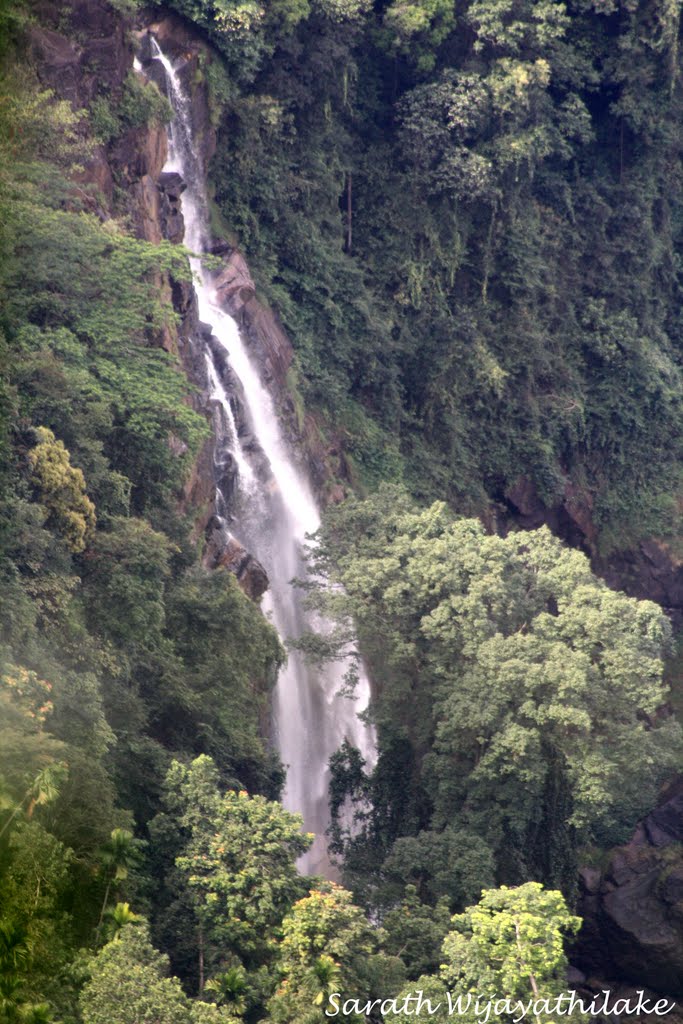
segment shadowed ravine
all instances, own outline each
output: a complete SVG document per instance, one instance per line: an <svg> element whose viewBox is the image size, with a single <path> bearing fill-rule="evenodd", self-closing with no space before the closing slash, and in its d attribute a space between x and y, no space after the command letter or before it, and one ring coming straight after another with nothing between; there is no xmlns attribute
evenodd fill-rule
<svg viewBox="0 0 683 1024"><path fill-rule="evenodd" d="M301 551L307 535L317 531L320 516L309 485L294 462L280 428L272 400L248 354L234 319L219 307L210 274L192 260L200 322L211 326L214 342L226 354L229 367L241 385L246 412L260 450L258 454L239 437L219 361L205 341L209 397L214 409L215 463L219 466L232 459L237 470L237 486L230 495L217 489L216 514L230 523L230 531L264 565L271 583L262 604L283 640L299 637L310 626L301 593L289 581L306 573ZM346 738L371 762L374 755L374 732L357 717L368 705L369 684L361 670L354 700L338 695L347 666L334 662L322 671L307 664L300 653L292 650L280 672L273 702L273 737L288 774L282 802L288 810L302 812L306 829L316 834L315 844L300 864L302 871L334 875L326 850L325 832L330 820L327 794L330 756ZM173 65L152 37L152 60L163 67L166 92L173 108L166 171L178 172L187 187L182 196L182 210L185 227L184 244L196 254L209 251L210 235L203 167L193 140L190 105Z"/></svg>

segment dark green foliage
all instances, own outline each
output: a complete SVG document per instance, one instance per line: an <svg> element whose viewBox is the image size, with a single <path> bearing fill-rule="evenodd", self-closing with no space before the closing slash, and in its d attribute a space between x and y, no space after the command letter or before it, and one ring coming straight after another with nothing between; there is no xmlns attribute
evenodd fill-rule
<svg viewBox="0 0 683 1024"><path fill-rule="evenodd" d="M251 791L277 796L282 779L282 772L276 757L264 751L263 736L269 713L269 695L284 654L276 635L264 618L254 614L253 606L240 590L233 576L224 570L210 574L195 569L184 576L170 594L168 604L168 634L173 637L175 653L180 662L192 699L183 716L172 703L158 708L159 728L166 744L174 749L187 749L187 735L195 734L194 751L207 753L216 760L225 776L239 781ZM153 707L156 700L150 693L149 700Z"/></svg>
<svg viewBox="0 0 683 1024"><path fill-rule="evenodd" d="M221 792L218 772L212 759L202 755L187 766L174 760L166 777L162 813L152 822L151 833L159 854L162 873L160 932L171 940L180 975L201 993L207 972L216 975L222 964L243 965L249 972L249 986L256 994L268 977L267 967L272 963L282 918L294 901L306 892L305 880L297 872L295 860L311 846L312 836L302 832L302 818L285 811L280 805L261 796L250 797L245 790Z"/></svg>
<svg viewBox="0 0 683 1024"><path fill-rule="evenodd" d="M471 1L453 8L432 1L383 5L363 18L335 24L330 12L317 10L286 34L266 26L278 43L250 82L224 101L224 127L213 169L217 201L286 324L296 347L302 393L345 444L355 482L368 486L403 475L413 490L476 512L526 474L550 506L571 487L589 504L602 548L625 547L648 532L676 536L681 410L679 291L681 110L675 5L605 6L591 3ZM208 4L180 7L219 38L222 13Z"/></svg>
<svg viewBox="0 0 683 1024"><path fill-rule="evenodd" d="M83 990L80 1000L81 1015L86 1024L123 1024L129 1020L149 1018L150 1013L161 1024L188 1024L187 1001L177 980L168 976L168 959L152 947L147 930L144 926L129 924L124 928L120 937L106 945L93 963L91 976Z"/></svg>
<svg viewBox="0 0 683 1024"><path fill-rule="evenodd" d="M561 993L566 996L567 959L564 948L565 942L577 933L582 921L570 913L564 898L559 891L545 891L539 883L531 882L515 888L502 887L483 891L478 902L452 918L450 930L443 943L439 975L422 975L414 985L433 1003L422 1006L421 1012L409 1007L397 1015L398 1020L431 1020L438 1024L444 1024L451 1019L450 1007L467 1024L471 1024L478 1019L484 1007L495 1009L496 1019L509 1024L527 1007L544 1006L544 1020L559 1021L567 1012L566 1005L555 1011L556 999ZM446 992L450 992L451 1004L447 1002Z"/></svg>
<svg viewBox="0 0 683 1024"><path fill-rule="evenodd" d="M95 1024L149 1016L175 1024L234 1024L238 1018L318 1022L339 979L361 991L390 997L409 979L436 973L450 910L476 903L483 887L537 877L572 890L578 844L620 841L674 766L680 742L660 678L668 632L659 610L616 594L595 581L583 556L563 549L547 532L490 538L474 520L454 521L442 502L420 511L406 491L377 485L403 478L413 495L442 498L463 512L503 502L513 482L526 475L548 505L571 492L590 510L599 545L619 548L651 532L676 538L681 445L680 196L681 108L677 5L548 0L416 0L375 4L346 0L171 0L217 47L199 61L219 139L212 172L215 225L229 225L296 345L297 416L314 424L354 485L375 495L331 512L317 556L321 570L346 586L320 601L341 617L340 639L353 637L353 616L375 682L379 761L372 773L348 744L332 759L333 844L359 897L383 919L373 928L344 889L307 886L294 864L310 840L276 803L283 771L268 744L268 695L283 653L273 630L227 572L202 569L179 496L207 430L177 360L162 350L176 326L161 280L187 282L190 270L182 248L134 239L78 181L98 142L110 153L168 119L168 101L133 72L79 112L39 87L20 43L24 15L1 5L0 204L0 901L0 1019ZM559 929L574 930L560 896L526 888L489 892L480 906L507 942L517 911L539 910L537 926L552 939L551 974L564 968ZM469 910L446 941L447 971L465 985L488 969ZM186 986L212 1003L189 999L151 942L143 913ZM340 812L350 797L360 831L349 835ZM134 0L114 0L115 21L128 15Z"/></svg>
<svg viewBox="0 0 683 1024"><path fill-rule="evenodd" d="M98 141L105 144L112 142L127 130L143 128L150 125L161 125L167 123L172 115L172 110L168 101L153 82L146 81L133 71L130 71L125 80L118 103L114 105L107 94L98 95L92 102L89 113L93 134Z"/></svg>
<svg viewBox="0 0 683 1024"><path fill-rule="evenodd" d="M435 907L420 900L414 885L410 884L405 887L405 893L401 902L383 918L383 927L387 935L384 945L387 952L401 958L405 965L408 978L412 980L423 974L436 972L441 960L441 947L449 926L451 918L448 899L442 897Z"/></svg>
<svg viewBox="0 0 683 1024"><path fill-rule="evenodd" d="M399 989L405 977L403 963L396 957L388 956L379 948L384 936L382 929L372 928L360 909L352 903L351 893L331 883L312 890L307 897L298 901L283 921L279 968L283 981L269 1005L270 1019L278 1024L324 1024L334 1010L328 1005L331 992L361 993L369 1000L387 998ZM342 1013L338 1018L348 1024L360 1024L361 1015Z"/></svg>
<svg viewBox="0 0 683 1024"><path fill-rule="evenodd" d="M172 109L168 101L153 82L145 81L132 70L126 78L123 87L121 100L119 106L119 114L124 126L131 128L139 128L151 125L159 125L164 124L170 120L172 115Z"/></svg>
<svg viewBox="0 0 683 1024"><path fill-rule="evenodd" d="M181 491L208 428L190 404L191 390L177 360L159 348L163 331L172 338L176 319L160 280L187 280L190 272L185 251L169 244L152 245L131 237L118 223L84 212L91 194L72 183L91 148L82 114L38 88L29 68L18 71L18 58L4 80L0 112L0 274L2 366L0 373L0 898L0 934L13 944L15 961L8 966L0 937L0 1020L75 1022L78 992L87 976L79 949L100 945L129 919L116 902L146 908L155 885L144 857L146 822L158 811L162 784L173 754L190 757L206 751L220 757L222 774L232 782L277 796L283 771L262 738L268 696L282 653L273 628L224 571L212 576L200 567L188 520L177 512ZM168 102L130 72L115 110L116 132L167 119ZM229 1015L199 1003L197 1024L233 1024ZM179 993L183 1023L191 1011Z"/></svg>

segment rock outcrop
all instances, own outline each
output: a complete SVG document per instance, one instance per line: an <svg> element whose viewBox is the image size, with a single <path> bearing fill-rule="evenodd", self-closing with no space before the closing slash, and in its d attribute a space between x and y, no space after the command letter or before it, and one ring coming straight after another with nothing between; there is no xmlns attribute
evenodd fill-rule
<svg viewBox="0 0 683 1024"><path fill-rule="evenodd" d="M586 974L638 985L675 998L683 998L683 825L683 780L670 787L659 806L642 820L628 844L613 851L604 870L584 868L580 874L581 894L578 911L585 921L571 961Z"/></svg>
<svg viewBox="0 0 683 1024"><path fill-rule="evenodd" d="M73 38L61 30L54 7L41 10L41 26L29 30L30 51L43 85L78 110L88 109L103 94L113 106L121 99L127 76L132 74L136 47L143 59L150 44L146 25L137 27L105 0L76 0L70 12L73 25L78 25L78 36ZM179 244L185 235L180 199L186 186L178 174L162 171L167 158L167 132L163 126L152 125L124 130L107 145L92 143L87 161L77 176L78 200L103 220L125 213L137 237L156 244L164 240ZM215 517L216 483L225 486L232 467L214 461L213 441L209 438L200 449L180 499L181 512L195 517L195 539L205 541L204 563L212 567L223 566L234 573L246 594L257 601L269 585L264 569L230 534L224 522ZM160 292L171 301L180 321L160 330L153 342L179 357L196 390L191 403L209 418L215 415L208 393L204 346L210 339L211 329L199 323L194 292L190 280L177 280L161 273L156 284ZM215 149L215 134L210 122L208 98L198 71L205 45L180 18L167 14L152 26L164 48L182 62L181 75L190 87L194 122L197 126L202 161L206 167ZM243 258L229 246L222 276L232 293L231 306L254 298L255 289ZM250 433L238 385L234 380L232 404L243 436ZM119 197L125 196L125 211L117 209L116 182ZM176 455L177 440L171 437L168 443Z"/></svg>
<svg viewBox="0 0 683 1024"><path fill-rule="evenodd" d="M167 13L150 21L149 16L142 12L140 18L143 23L137 33L140 57L143 62L151 58L150 34L154 36L167 54L171 56L177 64L178 73L190 97L192 122L194 129L193 141L197 147L203 166L207 167L216 147L216 133L211 121L207 90L201 68L201 62L204 57L211 59L210 50L192 27L176 14Z"/></svg>
<svg viewBox="0 0 683 1024"><path fill-rule="evenodd" d="M215 569L221 567L225 568L234 574L245 593L253 600L258 601L268 588L268 577L265 570L255 557L249 553L239 541L231 535L224 521L218 516L213 516L207 527L207 545L205 555L205 561L209 568Z"/></svg>
<svg viewBox="0 0 683 1024"><path fill-rule="evenodd" d="M89 107L101 89L102 83L106 83L107 89L118 90L132 66L132 50L127 34L125 22L112 6L100 0L74 0L69 6L69 16L73 25L78 25L78 38L69 37L58 30L58 21L61 11L53 4L40 4L38 10L40 26L34 25L29 30L29 42L32 58L39 71L41 81L61 99L68 100L75 109Z"/></svg>
<svg viewBox="0 0 683 1024"><path fill-rule="evenodd" d="M157 192L164 198L160 208L160 215L159 219L163 237L175 244L182 242L184 231L184 226L180 203L182 194L186 186L178 172L162 172L157 179ZM192 292L190 287L187 292Z"/></svg>
<svg viewBox="0 0 683 1024"><path fill-rule="evenodd" d="M510 520L524 529L533 529L547 524L553 532L572 546L584 551L590 557L593 570L612 587L622 590L635 598L654 600L666 610L676 625L683 624L683 561L661 540L650 538L624 549L602 554L598 545L598 529L594 521L592 495L578 488L570 478L566 476L562 494L552 505L545 504L530 478L522 476L507 488L503 496L504 506L503 514L494 518L499 529L505 529Z"/></svg>

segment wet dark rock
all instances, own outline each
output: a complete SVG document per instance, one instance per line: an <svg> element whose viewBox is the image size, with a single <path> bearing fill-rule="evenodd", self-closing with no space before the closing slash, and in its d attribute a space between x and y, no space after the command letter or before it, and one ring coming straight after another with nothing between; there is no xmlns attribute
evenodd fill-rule
<svg viewBox="0 0 683 1024"><path fill-rule="evenodd" d="M34 25L29 32L30 45L33 58L38 68L40 80L62 98L70 100L74 106L78 104L82 75L80 63L82 52L73 42L57 32Z"/></svg>
<svg viewBox="0 0 683 1024"><path fill-rule="evenodd" d="M159 187L171 200L178 201L187 187L182 177L178 172L172 171L164 171L159 175L158 184Z"/></svg>
<svg viewBox="0 0 683 1024"><path fill-rule="evenodd" d="M161 197L160 208L160 225L163 237L175 244L183 242L185 226L181 208L181 197L186 188L185 184L180 175L174 172L162 172L158 179L157 186Z"/></svg>
<svg viewBox="0 0 683 1024"><path fill-rule="evenodd" d="M87 107L102 90L102 85L106 84L107 92L119 90L132 64L132 49L127 36L125 22L106 0L74 0L67 9L71 30L62 31L59 19L63 9L56 5L47 3L39 4L36 14L40 25L29 26L28 35L32 61L37 67L40 80L61 98L70 101L74 107Z"/></svg>
<svg viewBox="0 0 683 1024"><path fill-rule="evenodd" d="M150 26L138 24L137 33L131 33L133 21L116 13L107 0L73 0L72 22L78 21L78 42L61 33L53 8L46 7L45 27L35 30L31 45L44 83L79 107L88 107L102 93L117 103L127 75L132 72L134 47L146 75L163 88L164 78L161 63L155 59L150 28L172 60L189 96L201 166L206 166L216 147L204 77L198 74L200 59L211 59L210 49L191 27L178 16L165 14ZM185 230L180 201L186 186L180 174L163 170L167 155L167 129L153 126L128 130L107 146L97 146L79 181L85 201L92 192L92 211L104 219L114 214L114 181L127 197L126 213L134 223L136 236L155 243L164 239L181 244ZM296 456L310 470L310 455L319 438L314 427L312 439L302 435L287 380L294 351L276 314L258 301L252 276L242 254L225 239L215 239L209 249L223 262L214 279L223 308L237 319L264 382L270 389ZM180 322L162 329L154 342L179 358L196 389L190 400L194 408L212 418L218 429L231 430L224 412L209 400L205 347L211 345L241 445L261 482L272 484L272 470L256 439L241 385L234 374L225 350L211 336L211 327L199 323L196 297L190 282L159 274L157 285L161 296L169 296ZM211 444L201 449L184 490L181 505L186 512L196 508L198 538L203 534L215 506L218 486L229 503L235 494L236 468L232 456L223 455L215 462ZM329 476L325 453L316 449L316 484L322 491ZM244 575L244 559L237 557L233 544L222 559ZM260 583L248 586L256 594Z"/></svg>
<svg viewBox="0 0 683 1024"><path fill-rule="evenodd" d="M153 61L155 54L153 43L153 35L145 29L138 34L138 58L141 62L144 65ZM150 73L146 68L146 73Z"/></svg>
<svg viewBox="0 0 683 1024"><path fill-rule="evenodd" d="M678 786L674 787L666 801L656 808L644 819L643 824L649 843L657 847L669 845L674 842L683 842L683 781Z"/></svg>
<svg viewBox="0 0 683 1024"><path fill-rule="evenodd" d="M172 283L172 292L174 309L183 317L191 311L193 304L194 294L191 281L187 280L178 280L174 279Z"/></svg>
<svg viewBox="0 0 683 1024"><path fill-rule="evenodd" d="M111 152L111 159L115 164L119 173L128 183L138 181L148 175L157 187L161 172L167 156L167 136L164 128L151 125L145 128L129 129L115 142Z"/></svg>
<svg viewBox="0 0 683 1024"><path fill-rule="evenodd" d="M234 456L229 452L225 452L222 457L220 463L214 458L214 476L217 489L226 503L230 505L234 499L238 484L239 476L239 470Z"/></svg>
<svg viewBox="0 0 683 1024"><path fill-rule="evenodd" d="M558 536L572 546L584 551L590 557L593 570L611 586L637 598L653 600L665 608L676 625L683 623L683 563L664 542L655 538L645 539L629 549L602 555L597 548L598 530L593 518L593 500L589 493L577 487L569 477L565 477L562 492L555 502L549 505L542 500L533 482L527 476L521 476L505 490L503 497L508 513L507 518L525 529L535 529L545 524Z"/></svg>
<svg viewBox="0 0 683 1024"><path fill-rule="evenodd" d="M223 567L235 575L241 588L253 601L258 601L268 588L269 583L266 571L254 556L250 554L238 540L230 534L224 521L215 515L210 521L207 528L207 541L205 560L208 567L213 569Z"/></svg>
<svg viewBox="0 0 683 1024"><path fill-rule="evenodd" d="M683 781L671 787L659 806L640 823L629 843L615 850L602 874L593 869L584 868L580 874L581 894L577 911L585 920L571 961L580 969L599 976L650 988L657 992L676 997L683 997L683 851L680 844L683 833Z"/></svg>
<svg viewBox="0 0 683 1024"><path fill-rule="evenodd" d="M215 239L211 241L210 250L211 254L216 256L229 257L235 251L235 247L231 245L226 241L222 239Z"/></svg>
<svg viewBox="0 0 683 1024"><path fill-rule="evenodd" d="M209 247L212 254L222 259L222 265L213 276L221 307L236 319L263 381L273 395L284 431L303 472L311 477L319 497L326 501L335 488L335 500L339 500L339 488L331 480L347 472L343 455L332 455L322 443L316 424L310 419L300 423L290 392L288 376L293 357L293 349L276 312L268 308L257 298L255 284L243 255L227 239L214 239ZM197 74L200 58L211 60L211 52L188 23L173 14L165 14L138 31L138 55L146 72L163 88L163 74L160 62L153 59L152 33L171 60L190 98L195 143L198 147L201 164L206 168L215 148L215 134L211 124L207 92L201 75ZM260 479L267 481L271 476L269 464L254 438L253 425L248 421L241 386L235 380L224 352L219 352L220 346L211 345L231 407L243 448L249 456ZM200 342L209 337L200 331L191 311L186 316L187 296L174 284L174 302L185 319L180 331L182 356L189 373L205 374ZM182 185L181 176L161 173L159 189L163 197L159 210L164 237L172 241L182 240L182 228L179 207Z"/></svg>
<svg viewBox="0 0 683 1024"><path fill-rule="evenodd" d="M276 314L252 297L241 306L234 315L238 322L243 335L261 369L263 379L280 399L286 393L287 375L293 359L293 348Z"/></svg>
<svg viewBox="0 0 683 1024"><path fill-rule="evenodd" d="M611 553L607 558L595 560L595 569L610 586L624 590L632 596L654 600L667 610L677 627L683 622L683 563L662 540L651 538L645 540L628 550Z"/></svg>
<svg viewBox="0 0 683 1024"><path fill-rule="evenodd" d="M232 249L221 268L214 276L213 280L217 296L223 309L235 318L247 303L254 298L256 289L248 267L241 253Z"/></svg>
<svg viewBox="0 0 683 1024"><path fill-rule="evenodd" d="M215 130L211 123L205 77L200 72L200 56L212 60L213 55L194 29L182 19L174 14L165 15L146 26L139 32L139 56L146 71L161 85L159 62L152 60L153 50L150 39L150 33L156 38L166 54L173 60L175 68L190 97L192 123L194 127L194 137L203 166L207 167L209 161L215 152L216 140Z"/></svg>
<svg viewBox="0 0 683 1024"><path fill-rule="evenodd" d="M243 450L248 457L259 479L266 481L270 479L272 474L268 459L258 443L254 431L254 427L249 414L242 384L236 375L229 361L229 355L213 334L209 326L205 339L211 349L214 365L219 376L229 403L238 437Z"/></svg>

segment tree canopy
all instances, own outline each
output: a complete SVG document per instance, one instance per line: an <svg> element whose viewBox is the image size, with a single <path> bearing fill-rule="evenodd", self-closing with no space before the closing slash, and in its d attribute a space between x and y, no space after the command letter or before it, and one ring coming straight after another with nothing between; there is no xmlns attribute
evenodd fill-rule
<svg viewBox="0 0 683 1024"><path fill-rule="evenodd" d="M490 536L478 521L455 518L442 502L422 510L395 488L386 487L370 500L348 502L329 512L314 563L343 589L319 590L314 602L357 623L360 643L379 688L376 706L381 756L369 785L351 774L348 787L374 799L377 809L365 827L391 855L383 869L419 877L433 898L447 893L456 879L439 881L439 861L458 864L462 872L470 857L483 882L493 853L497 878L518 882L529 876L571 886L577 846L588 843L604 844L622 839L649 805L680 755L680 729L666 706L663 660L671 640L669 623L659 607L614 591L593 575L586 555L563 546L547 529ZM406 776L393 769L394 744L408 744ZM430 858L427 844L440 842L441 854Z"/></svg>
<svg viewBox="0 0 683 1024"><path fill-rule="evenodd" d="M450 994L549 999L563 985L577 866L624 839L680 765L679 686L668 692L680 638L659 606L607 587L590 564L639 593L679 571L682 405L680 4L655 0L377 0L167 0L157 13L177 36L192 109L201 115L214 252L243 251L258 287L252 310L269 305L293 342L292 362L276 405L328 511L311 558L310 603L337 623L331 634L304 637L300 645L318 661L360 648L372 680L379 755L371 768L347 741L331 758L331 847L344 885L300 875L296 865L312 838L278 802L285 774L269 733L269 700L286 652L271 623L225 568L208 571L203 544L213 480L210 427L193 373L201 357L187 250L160 236L171 199L153 181L162 162L170 102L132 66L144 17L136 0L38 6L0 0L0 1024L322 1024L336 992L369 1000L369 1011L352 1003L341 1018L381 1024L381 1005L419 990L442 1007L429 1018L441 1024ZM668 863L654 890L671 886Z"/></svg>

